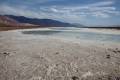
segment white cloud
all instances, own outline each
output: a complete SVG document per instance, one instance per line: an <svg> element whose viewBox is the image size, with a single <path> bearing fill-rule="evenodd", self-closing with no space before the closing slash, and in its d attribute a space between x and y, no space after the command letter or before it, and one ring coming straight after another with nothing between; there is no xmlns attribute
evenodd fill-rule
<svg viewBox="0 0 120 80"><path fill-rule="evenodd" d="M47 18L56 19L69 21L76 22L81 20L82 19L86 18L88 16L96 17L101 18L108 18L112 16L119 15L120 15L120 12L115 9L117 8L113 6L114 2L115 1L102 1L104 2L100 2L86 5L80 6L52 6L46 7L48 6L44 7L46 6L41 7L38 9L36 10L38 11L32 10L29 9L29 8L22 6L23 7L14 6L10 6L3 4L5 5L0 5L0 14L11 14L18 15L35 18ZM40 3L44 2L43 0L39 2L42 2ZM45 1L49 1L50 0L45 0Z"/></svg>
<svg viewBox="0 0 120 80"><path fill-rule="evenodd" d="M91 15L92 16L104 18L108 18L115 15L120 15L120 12L115 9L117 8L111 5L115 3L112 1L103 1L105 2L100 2L92 4L81 6L70 6L72 7L68 6L69 7L66 6L52 7L52 10L50 11L57 13L62 13L68 15L68 13L71 15L75 15L84 16L82 15L86 16L90 16ZM48 10L50 10L49 8Z"/></svg>
<svg viewBox="0 0 120 80"><path fill-rule="evenodd" d="M20 0L24 3L33 4L40 3L44 3L52 1L58 1L56 0ZM16 0L15 0L15 2L19 2Z"/></svg>
<svg viewBox="0 0 120 80"><path fill-rule="evenodd" d="M59 12L57 9L53 8L51 8L51 11L55 12Z"/></svg>
<svg viewBox="0 0 120 80"><path fill-rule="evenodd" d="M99 2L88 5L88 6L92 7L101 6L108 6L114 4L114 1L102 1L104 2Z"/></svg>
<svg viewBox="0 0 120 80"><path fill-rule="evenodd" d="M110 17L110 15L102 12L93 12L92 15L93 16L99 17L106 18Z"/></svg>
<svg viewBox="0 0 120 80"><path fill-rule="evenodd" d="M14 7L5 5L0 5L0 14L13 15L13 14L16 15L29 17L33 18L36 17L40 18L42 15L43 17L43 15L35 12L27 9L23 7L22 8L18 7ZM45 15L44 14L44 16L45 16Z"/></svg>

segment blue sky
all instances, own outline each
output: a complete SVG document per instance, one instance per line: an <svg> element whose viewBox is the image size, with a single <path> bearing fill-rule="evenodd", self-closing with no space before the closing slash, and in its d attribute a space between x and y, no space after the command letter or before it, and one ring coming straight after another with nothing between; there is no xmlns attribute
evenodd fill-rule
<svg viewBox="0 0 120 80"><path fill-rule="evenodd" d="M0 0L0 14L5 15L13 15L24 16L32 18L46 18L58 20L73 23L80 23L86 25L120 25L120 0Z"/></svg>

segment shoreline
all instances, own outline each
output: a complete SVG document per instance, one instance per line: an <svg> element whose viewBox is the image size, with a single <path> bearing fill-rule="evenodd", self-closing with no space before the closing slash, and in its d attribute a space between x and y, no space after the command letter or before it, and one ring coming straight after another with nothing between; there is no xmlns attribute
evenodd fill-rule
<svg viewBox="0 0 120 80"><path fill-rule="evenodd" d="M32 29L31 27L24 28L20 27L0 27L0 31L5 31L14 30L23 29L27 29L31 28ZM34 28L34 27L33 26L33 28Z"/></svg>
<svg viewBox="0 0 120 80"><path fill-rule="evenodd" d="M19 30L30 29L34 29L43 28L47 28L47 27L35 26L27 26L21 27L23 26L19 27L21 26L17 27L13 27L9 26L11 27L0 27L0 31L6 31L15 30Z"/></svg>

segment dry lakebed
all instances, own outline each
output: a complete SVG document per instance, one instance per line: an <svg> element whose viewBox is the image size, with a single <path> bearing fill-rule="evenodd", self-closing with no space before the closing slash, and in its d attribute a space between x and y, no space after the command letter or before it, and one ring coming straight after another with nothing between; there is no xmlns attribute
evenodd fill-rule
<svg viewBox="0 0 120 80"><path fill-rule="evenodd" d="M120 43L110 43L104 42L106 43L98 42L92 42L82 41L82 40L78 42L61 39L56 38L52 37L40 36L31 35L23 34L22 35L21 30L13 30L9 31L1 31L0 34L0 80L120 80Z"/></svg>

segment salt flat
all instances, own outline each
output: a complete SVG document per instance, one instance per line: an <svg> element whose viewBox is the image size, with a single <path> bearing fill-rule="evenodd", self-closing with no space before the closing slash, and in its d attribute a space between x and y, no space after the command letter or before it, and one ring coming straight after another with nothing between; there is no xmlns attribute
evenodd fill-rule
<svg viewBox="0 0 120 80"><path fill-rule="evenodd" d="M41 37L30 35L25 35L20 33L22 32L15 30L11 31L0 32L0 80L120 80L120 44L114 43L106 43L92 42L80 41L79 43L72 41L65 41L64 39L60 39L48 37L44 37L40 36Z"/></svg>

